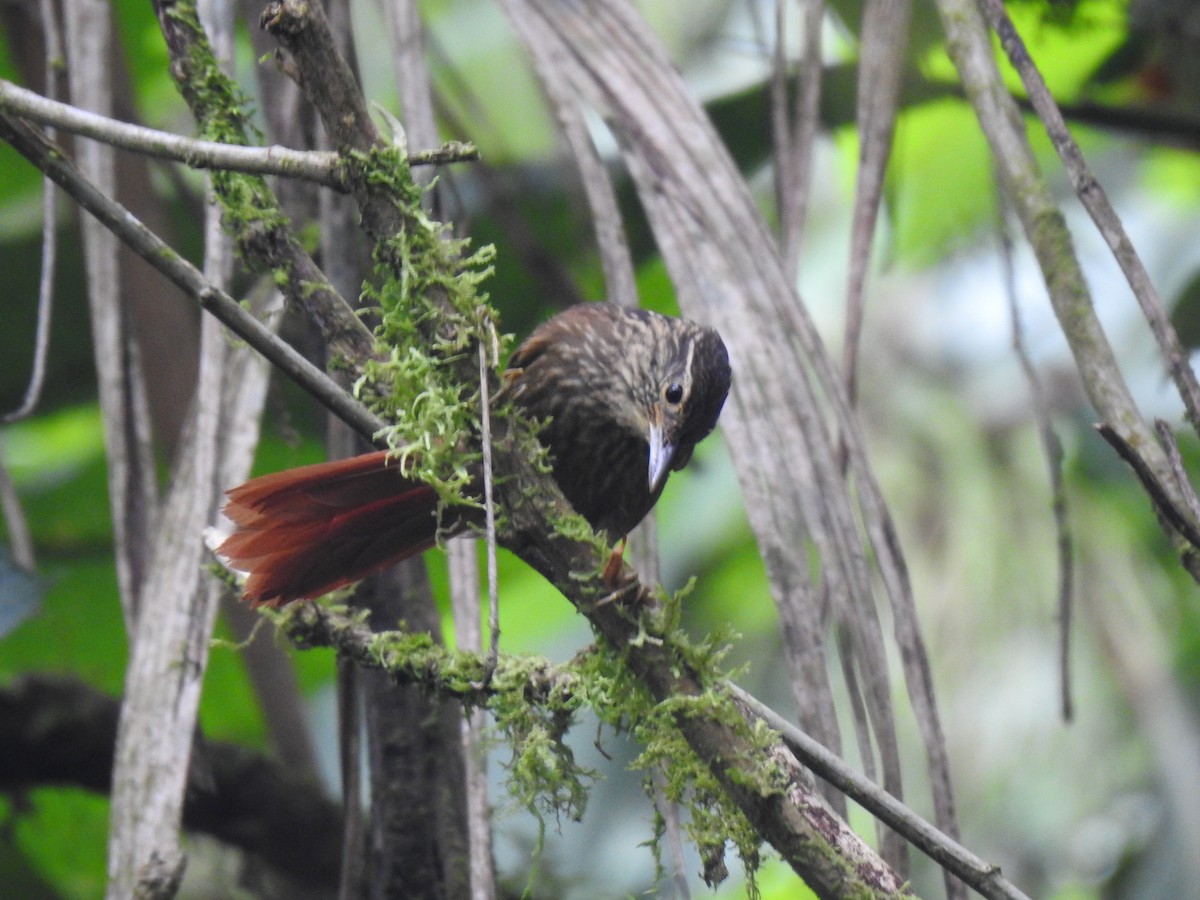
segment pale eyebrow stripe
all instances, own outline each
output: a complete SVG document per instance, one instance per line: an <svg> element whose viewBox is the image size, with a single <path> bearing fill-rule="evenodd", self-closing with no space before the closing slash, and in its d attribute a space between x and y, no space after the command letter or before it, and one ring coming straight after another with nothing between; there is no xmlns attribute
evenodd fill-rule
<svg viewBox="0 0 1200 900"><path fill-rule="evenodd" d="M690 393L691 384L693 379L692 371L692 367L696 346L696 341L689 338L687 354L685 362L685 377L684 390L685 396Z"/></svg>

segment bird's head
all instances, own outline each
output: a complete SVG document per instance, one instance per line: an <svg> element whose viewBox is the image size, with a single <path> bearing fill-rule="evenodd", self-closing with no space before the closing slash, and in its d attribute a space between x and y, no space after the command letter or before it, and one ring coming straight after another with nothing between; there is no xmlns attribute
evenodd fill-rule
<svg viewBox="0 0 1200 900"><path fill-rule="evenodd" d="M570 308L539 327L518 349L511 360L513 396L535 415L555 419L556 454L560 460L593 451L603 458L614 431L648 446L646 475L649 495L656 496L670 471L682 469L690 459L695 445L713 430L730 387L731 372L726 348L717 332L710 327L640 309L608 303L585 303ZM612 459L596 458L594 465L612 464Z"/></svg>
<svg viewBox="0 0 1200 900"><path fill-rule="evenodd" d="M648 344L656 350L642 361L645 368L638 402L632 411L637 418L637 426L648 445L648 485L652 495L660 489L669 472L680 470L689 462L695 446L714 429L731 384L731 370L725 345L715 330L689 321L656 317L650 325L658 333L657 340Z"/></svg>

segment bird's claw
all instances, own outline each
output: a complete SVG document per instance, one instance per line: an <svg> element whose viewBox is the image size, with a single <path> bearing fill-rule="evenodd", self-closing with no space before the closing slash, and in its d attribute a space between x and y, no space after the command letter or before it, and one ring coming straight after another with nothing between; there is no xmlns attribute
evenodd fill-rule
<svg viewBox="0 0 1200 900"><path fill-rule="evenodd" d="M631 597L641 597L641 584L636 576L629 575L623 583L618 585L608 594L596 602L595 607L598 608L615 603L623 602Z"/></svg>

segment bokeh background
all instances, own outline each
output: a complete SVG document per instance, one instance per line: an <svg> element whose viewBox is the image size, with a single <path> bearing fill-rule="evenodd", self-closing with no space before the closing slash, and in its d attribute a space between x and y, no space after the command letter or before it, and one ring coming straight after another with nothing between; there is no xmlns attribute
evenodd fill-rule
<svg viewBox="0 0 1200 900"><path fill-rule="evenodd" d="M873 463L896 520L914 582L946 733L965 844L1035 897L1200 897L1200 593L1176 560L1139 485L1100 438L1030 254L1017 237L1010 253L985 140L955 81L933 10L918 2L867 307L859 404ZM1189 343L1200 341L1200 83L1200 18L1186 2L1057 1L1009 3L1010 11ZM0 453L34 538L38 568L31 578L13 565L0 530L0 682L31 671L67 673L117 695L127 654L112 558L101 423L96 397L75 210L65 207L46 393L32 418L0 427ZM506 330L521 335L560 307L604 292L585 203L526 61L499 10L483 0L423 2L443 136L476 142L484 162L448 172L462 227L479 243L496 243L499 261L488 289ZM696 576L685 619L697 634L728 622L738 634L731 653L745 687L784 711L790 708L773 605L719 433L672 482L658 508L663 583L673 590ZM540 851L537 824L495 790L497 862L512 888L547 897L619 897L655 890L650 806L624 764L635 754L620 735L600 733L586 718L573 730L579 756L601 774L583 822L550 822ZM718 125L750 184L771 204L766 93L774 24L773 2L640 2L639 6ZM826 75L813 190L798 287L835 355L841 339L857 140L853 124L857 4L830 2L822 35ZM52 786L0 800L0 892L16 897L94 897L103 893L108 806L104 796ZM18 406L31 368L40 248L40 178L14 152L0 146L0 412ZM1119 270L1072 194L1045 137L1031 119L1031 137L1066 212L1104 325L1142 408L1181 426L1164 367ZM1047 460L1037 436L1030 390L1013 349L1012 299L1061 444L1076 586L1070 648L1074 720L1061 717L1056 542ZM504 650L566 659L591 640L586 623L530 570L504 556L500 574ZM192 121L166 73L166 54L148 3L113 0L125 57L127 117L155 127L192 133ZM200 715L206 737L268 749L261 707L236 646L214 647ZM320 459L323 417L291 386L275 384L256 468L264 472ZM197 259L203 183L194 172L152 162L147 184L163 235ZM183 346L196 313L148 283L138 327L163 339L146 357L151 377L168 383L189 364ZM290 649L317 748L336 787L332 652ZM389 60L371 50L381 12L365 0L351 4L366 95L387 109L397 105ZM643 304L674 312L671 286L630 193L626 203ZM196 838L185 895L235 896L239 863L217 844ZM32 87L16 3L1 11L0 75ZM758 880L763 897L797 896L795 876L768 861ZM923 778L916 729L902 716L910 785ZM937 870L916 854L915 888L924 895L941 892ZM260 62L242 34L237 67L251 92ZM427 557L439 593L445 594L445 563L437 551ZM1196 435L1179 428L1185 458L1196 463ZM744 895L737 870L714 896ZM871 820L857 811L852 821L870 835ZM502 782L503 753L491 765Z"/></svg>

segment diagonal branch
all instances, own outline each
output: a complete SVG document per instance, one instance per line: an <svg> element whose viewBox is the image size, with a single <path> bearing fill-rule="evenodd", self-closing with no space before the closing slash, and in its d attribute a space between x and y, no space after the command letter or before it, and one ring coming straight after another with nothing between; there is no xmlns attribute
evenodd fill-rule
<svg viewBox="0 0 1200 900"><path fill-rule="evenodd" d="M180 256L125 209L87 180L62 152L24 122L0 113L0 136L55 182L76 202L91 213L135 252L158 270L336 415L360 433L369 438L384 427L384 423L368 411L321 371L242 308L237 301L210 283L196 267Z"/></svg>
<svg viewBox="0 0 1200 900"><path fill-rule="evenodd" d="M1099 319L1063 215L1055 203L1028 140L1018 110L1001 77L984 17L975 0L937 0L950 54L990 146L999 176L1038 262L1053 309L1071 351L1090 402L1111 432L1126 444L1170 500L1169 507L1187 518L1187 509L1175 489L1168 459L1141 413L1118 364L1107 335ZM1175 534L1176 551L1185 557L1185 567L1197 577L1189 561L1191 547ZM1175 375L1190 380L1190 368L1168 351L1168 364L1180 363ZM1092 194L1099 188L1093 177L1079 182ZM1077 169L1071 177L1082 177ZM1137 474L1148 484L1143 472Z"/></svg>
<svg viewBox="0 0 1200 900"><path fill-rule="evenodd" d="M342 612L310 604L287 614L281 628L300 647L332 647L343 657L365 666L385 669L397 683L422 685L431 692L458 699L471 706L485 706L501 689L518 692L530 702L539 705L571 696L578 686L576 674L543 660L539 661L505 655L499 659L495 678L489 683L449 673L450 652L439 648L437 653L381 656L377 648L388 640L388 633L373 632L367 625ZM749 716L761 719L778 734L803 764L844 793L987 898L1025 898L1024 894L1001 875L998 867L983 860L868 779L835 754L734 683L724 685ZM485 659L476 656L473 663L459 660L466 668L484 669Z"/></svg>
<svg viewBox="0 0 1200 900"><path fill-rule="evenodd" d="M1200 431L1200 386L1184 349L1144 265L1100 183L1084 159L1080 148L1068 129L1063 115L1027 50L1001 0L982 0L980 7L999 38L1002 47L1021 78L1033 107L1042 122L1079 197L1122 270L1150 326L1193 428Z"/></svg>

